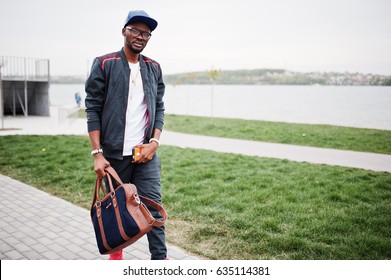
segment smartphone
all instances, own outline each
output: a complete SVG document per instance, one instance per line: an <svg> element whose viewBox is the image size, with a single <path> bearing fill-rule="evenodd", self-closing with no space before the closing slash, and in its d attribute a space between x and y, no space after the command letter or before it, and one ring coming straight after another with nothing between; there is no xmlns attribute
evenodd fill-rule
<svg viewBox="0 0 391 280"><path fill-rule="evenodd" d="M134 147L132 150L133 160L137 160L141 154L142 150L142 148L140 147Z"/></svg>

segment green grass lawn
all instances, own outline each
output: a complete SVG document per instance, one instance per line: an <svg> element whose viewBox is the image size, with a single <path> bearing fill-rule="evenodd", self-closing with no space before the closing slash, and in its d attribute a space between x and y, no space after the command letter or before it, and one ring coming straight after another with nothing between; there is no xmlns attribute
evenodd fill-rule
<svg viewBox="0 0 391 280"><path fill-rule="evenodd" d="M262 121L220 118L200 117L194 116L172 115L165 115L165 129L178 132L193 134L258 141L328 148L387 154L391 154L391 131L387 130L366 129L326 125L298 124ZM85 114L84 110L79 110L79 117L84 118Z"/></svg>
<svg viewBox="0 0 391 280"><path fill-rule="evenodd" d="M212 259L391 259L391 173L374 172L357 169L300 163L281 160L218 153L200 150L161 146L159 150L162 166L163 201L169 215L167 226L167 241ZM95 178L88 137L66 136L2 136L0 140L0 173L14 178L88 209L92 200Z"/></svg>
<svg viewBox="0 0 391 280"><path fill-rule="evenodd" d="M334 126L326 125L295 124L286 123L248 120L230 119L202 117L174 115L167 115L165 118L165 129L179 132L240 139L309 146L368 152L391 154L391 131L370 129L366 129Z"/></svg>

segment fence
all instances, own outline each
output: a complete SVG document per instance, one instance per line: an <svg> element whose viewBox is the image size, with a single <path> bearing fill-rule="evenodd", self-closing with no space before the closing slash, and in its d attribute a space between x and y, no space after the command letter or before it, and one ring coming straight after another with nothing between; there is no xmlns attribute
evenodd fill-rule
<svg viewBox="0 0 391 280"><path fill-rule="evenodd" d="M17 57L5 56L0 56L0 114L3 123L3 117L5 113L10 112L15 115L20 113L21 111L26 118L30 113L36 115L49 115L49 106L48 91L50 76L50 68L48 59L41 59ZM23 93L23 98L19 95L19 91ZM7 108L3 107L7 105Z"/></svg>
<svg viewBox="0 0 391 280"><path fill-rule="evenodd" d="M2 79L12 81L39 81L48 82L50 78L50 68L49 59L22 58L22 57L0 56L0 65L2 65Z"/></svg>

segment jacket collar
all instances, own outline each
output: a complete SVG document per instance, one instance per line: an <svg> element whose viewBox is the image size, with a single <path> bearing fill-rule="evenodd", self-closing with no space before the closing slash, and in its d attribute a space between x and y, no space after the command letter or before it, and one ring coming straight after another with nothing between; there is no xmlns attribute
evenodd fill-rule
<svg viewBox="0 0 391 280"><path fill-rule="evenodd" d="M123 65L125 69L129 69L129 66L128 61L125 54L123 47L119 52L121 59L122 59ZM146 65L144 61L144 57L141 53L139 56L139 60L140 66L141 71L145 71L146 69Z"/></svg>

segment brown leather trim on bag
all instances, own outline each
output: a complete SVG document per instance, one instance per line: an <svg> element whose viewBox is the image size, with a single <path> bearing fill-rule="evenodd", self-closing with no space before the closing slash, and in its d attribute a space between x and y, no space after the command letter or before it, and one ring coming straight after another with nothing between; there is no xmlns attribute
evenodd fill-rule
<svg viewBox="0 0 391 280"><path fill-rule="evenodd" d="M107 241L105 235L102 219L102 216L100 214L100 207L96 207L98 208L97 209L96 208L97 214L99 210L99 215L97 215L98 222L100 230L102 240L103 244L107 251L108 250L112 250L112 249L107 243Z"/></svg>
<svg viewBox="0 0 391 280"><path fill-rule="evenodd" d="M117 222L121 237L126 241L129 240L130 237L126 235L125 231L123 227L121 218L120 211L118 205L117 199L115 193L116 192L113 192L110 194L115 212ZM112 181L110 175L109 175L107 176L109 185L111 190L113 188L112 183Z"/></svg>
<svg viewBox="0 0 391 280"><path fill-rule="evenodd" d="M159 227L163 225L167 218L167 214L164 208L158 203L146 197L139 195L139 197L157 210L159 211L162 216L162 221L159 221L154 219L154 221L148 220L148 223L151 224L156 227ZM106 173L107 172L116 180L118 184L123 185L123 183L116 172L112 167L109 167L105 168ZM135 193L137 193L137 189L136 188Z"/></svg>
<svg viewBox="0 0 391 280"><path fill-rule="evenodd" d="M139 208L149 226L151 226L152 227L155 221L155 219L145 205L145 203L144 205L143 203L139 205Z"/></svg>
<svg viewBox="0 0 391 280"><path fill-rule="evenodd" d="M113 203L114 207L119 230L122 238L126 241L129 240L130 237L126 235L125 231L123 227L121 218L117 201L115 195L111 198L113 199Z"/></svg>
<svg viewBox="0 0 391 280"><path fill-rule="evenodd" d="M93 201L92 203L91 210L95 205L96 201L100 201L99 193L99 189L102 189L105 196L106 194L106 192L103 186L102 181L97 178L96 181L94 191Z"/></svg>
<svg viewBox="0 0 391 280"><path fill-rule="evenodd" d="M151 214L147 208L146 211L146 215L144 212L142 206L144 204L140 204L139 198L137 194L137 189L135 185L131 184L124 184L123 186L126 192L127 201L127 205L126 205L128 212L129 212L136 223L140 230L139 234L137 236L142 235L148 232L152 229L152 225L147 223L147 219L146 218L150 216L153 218ZM134 240L134 237L130 238Z"/></svg>
<svg viewBox="0 0 391 280"><path fill-rule="evenodd" d="M151 224L155 227L160 227L163 225L167 218L167 214L164 208L158 203L146 197L139 195L139 196L141 199L143 201L155 208L155 209L159 211L162 216L162 221L156 220Z"/></svg>
<svg viewBox="0 0 391 280"><path fill-rule="evenodd" d="M123 183L122 181L119 177L115 170L111 167L107 167L106 166L105 171L108 173L115 179L118 184L119 185L123 185Z"/></svg>

